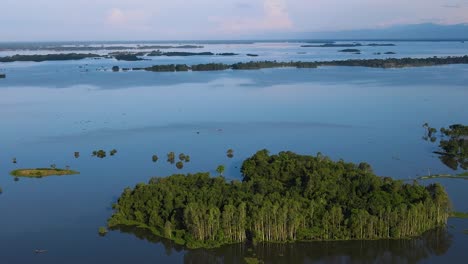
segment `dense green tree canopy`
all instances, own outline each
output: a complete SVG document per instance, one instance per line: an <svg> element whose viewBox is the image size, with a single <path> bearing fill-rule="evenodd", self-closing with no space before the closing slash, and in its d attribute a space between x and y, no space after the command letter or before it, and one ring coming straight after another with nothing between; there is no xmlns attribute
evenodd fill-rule
<svg viewBox="0 0 468 264"><path fill-rule="evenodd" d="M387 177L383 178L374 175L368 163L355 164L342 161L335 162L321 155L313 156L304 156L289 152L281 152L277 155L271 155L263 149L245 161L242 166L243 181L228 182L222 177L212 177L207 173L183 175L175 175L165 178L152 178L148 184L138 184L134 189L126 188L114 207L115 211L107 223L111 227L122 225L134 225L148 228L154 233L190 247L216 247L223 244L242 242L246 240L283 242L292 241L401 238L417 236L431 229L445 225L450 212L450 203L447 195L441 185L433 184L425 187L417 184L405 184Z"/></svg>

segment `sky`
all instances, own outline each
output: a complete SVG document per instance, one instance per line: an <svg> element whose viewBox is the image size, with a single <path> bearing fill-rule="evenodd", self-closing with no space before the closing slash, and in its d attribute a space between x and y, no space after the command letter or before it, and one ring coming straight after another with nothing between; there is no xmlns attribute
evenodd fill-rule
<svg viewBox="0 0 468 264"><path fill-rule="evenodd" d="M453 24L468 23L468 0L1 0L0 31L0 41L95 40L167 40L236 39L255 38L256 34L268 35L281 37L282 32L315 32L381 28L395 25L428 23L445 24Z"/></svg>

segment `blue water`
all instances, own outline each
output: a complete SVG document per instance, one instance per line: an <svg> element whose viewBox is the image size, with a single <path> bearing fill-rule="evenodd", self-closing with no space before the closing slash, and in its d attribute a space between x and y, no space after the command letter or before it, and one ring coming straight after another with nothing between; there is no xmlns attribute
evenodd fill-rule
<svg viewBox="0 0 468 264"><path fill-rule="evenodd" d="M466 101L468 97L468 65L460 65L399 69L373 69L357 67L325 67L317 69L274 69L246 71L158 73L148 72L109 72L111 65L127 66L159 64L160 61L118 62L111 60L84 60L71 62L13 63L0 63L0 71L7 74L7 79L0 79L0 187L4 190L0 197L0 263L7 263L171 263L187 262L196 253L160 243L152 243L114 230L102 239L96 231L112 213L111 206L125 187L148 181L153 176L214 170L220 163L227 166L227 179L238 179L242 161L264 147L273 153L284 150L314 155L319 151L335 160L370 163L377 174L406 180L430 173L455 173L442 164L432 152L437 146L421 140L424 133L423 123L428 122L435 128L456 123L468 124ZM265 55L261 59L296 60L302 50L297 43L257 43L253 44L226 44L206 45L204 50L218 52L260 53ZM398 42L396 47L359 47L363 49L392 49L398 52L396 56L468 55L468 45L456 42ZM449 232L453 238L449 248L439 256L432 254L418 261L442 263L468 257L465 248L468 238L461 230L468 229L468 221L451 219ZM52 163L60 167L68 166L79 171L80 175L14 181L9 172L15 168L32 167L49 167ZM468 180L437 180L445 186L457 211L468 211L467 198ZM221 57L187 57L171 58L161 57L161 62L179 61L188 64L211 61L234 62L252 58ZM322 48L307 48L307 60L325 60L354 55L337 54L336 49ZM188 153L192 159L181 171L165 162L165 155L170 151ZM91 156L92 150L118 150L117 156L100 159ZM229 160L225 154L228 148L234 149L235 157ZM49 249L45 255L34 255L33 249ZM316 253L318 263L333 261ZM154 153L160 158L156 164L150 160ZM78 160L72 156L76 150L82 155ZM389 246L388 254L399 254ZM17 165L10 162L14 156L18 159Z"/></svg>

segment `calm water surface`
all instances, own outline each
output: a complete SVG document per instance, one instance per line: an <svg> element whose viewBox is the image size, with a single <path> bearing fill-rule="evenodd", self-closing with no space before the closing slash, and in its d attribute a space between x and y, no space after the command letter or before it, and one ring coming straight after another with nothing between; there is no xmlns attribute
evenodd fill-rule
<svg viewBox="0 0 468 264"><path fill-rule="evenodd" d="M0 72L7 72L7 79L0 80L0 183L4 193L0 195L0 263L242 263L245 256L257 256L269 263L339 263L355 262L437 263L460 262L467 258L468 236L462 233L468 228L468 220L450 219L448 231L433 231L419 239L399 241L323 242L278 245L233 245L214 250L187 250L138 230L126 228L110 232L106 237L98 237L97 230L112 213L111 206L125 187L148 181L153 176L214 170L220 164L226 165L228 179L238 179L241 162L260 149L266 148L273 152L290 150L303 154L324 153L332 158L355 162L365 161L371 164L377 174L398 179L410 179L430 173L455 173L442 164L432 152L437 147L422 140L424 121L435 127L447 126L453 123L468 123L466 100L468 96L468 65L397 69L378 69L339 67L327 67L316 69L279 69L193 73L109 72L111 66L152 65L161 61L118 62L111 60L84 60L69 62L18 63L0 64ZM337 54L336 49L307 49L305 56L298 43L209 44L202 51L252 53L263 54L259 59L298 60L325 60L358 55ZM374 47L379 50L396 49L398 56L468 55L468 44L453 42L399 42L396 47ZM46 167L52 164L62 167L68 165L80 171L80 175L14 181L9 172L15 168L30 167ZM468 180L436 180L445 186L457 211L468 211ZM252 59L240 57L209 58L158 58L165 64L176 60L188 64L213 61L234 62ZM164 161L167 152L188 153L192 160L180 171ZM118 150L117 156L100 159L90 157L93 149ZM229 160L224 153L229 148L235 149L235 157ZM33 253L33 249L48 249L47 253L39 255ZM153 154L160 155L159 163L150 162ZM72 157L75 151L82 153L79 159ZM17 157L18 164L11 164L12 157Z"/></svg>

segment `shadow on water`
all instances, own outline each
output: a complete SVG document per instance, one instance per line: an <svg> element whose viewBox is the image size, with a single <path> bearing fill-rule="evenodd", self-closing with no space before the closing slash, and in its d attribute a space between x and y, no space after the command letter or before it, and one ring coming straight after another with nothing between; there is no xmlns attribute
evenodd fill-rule
<svg viewBox="0 0 468 264"><path fill-rule="evenodd" d="M133 227L121 227L117 229L124 233L133 234L139 238L154 243L161 243L165 248L166 254L171 255L174 251L178 252L185 251L184 263L188 264L209 263L225 263L230 264L245 263L245 258L254 258L270 264L283 263L416 263L431 257L444 255L452 245L452 236L445 227L427 232L422 237L414 239L390 240L362 241L312 242L303 242L283 244L269 243L261 243L254 245L249 243L229 245L216 249L203 249L189 250L166 239L154 235L144 229Z"/></svg>

